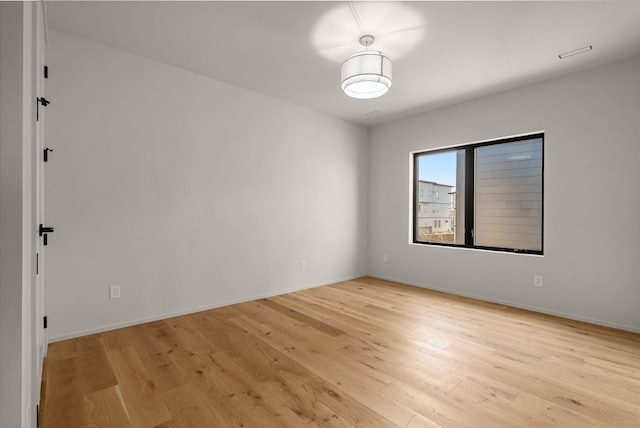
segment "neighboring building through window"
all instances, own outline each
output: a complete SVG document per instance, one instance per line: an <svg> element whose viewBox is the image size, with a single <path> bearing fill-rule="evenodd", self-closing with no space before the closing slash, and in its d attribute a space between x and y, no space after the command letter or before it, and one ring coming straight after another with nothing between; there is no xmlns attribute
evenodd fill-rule
<svg viewBox="0 0 640 428"><path fill-rule="evenodd" d="M450 218L451 214L450 208L441 209L441 207L448 207L439 201L436 202L440 191L446 194L451 192L452 186L428 181L420 181L419 184L418 221L421 228L428 228L428 231L433 233L452 232L446 225L443 229L441 222L438 222L439 219ZM422 196L426 194L430 196Z"/></svg>
<svg viewBox="0 0 640 428"><path fill-rule="evenodd" d="M544 134L531 135L509 138L414 154L414 243L420 243L459 246L494 250L543 254L543 150ZM441 194L447 196L446 200L440 199Z"/></svg>

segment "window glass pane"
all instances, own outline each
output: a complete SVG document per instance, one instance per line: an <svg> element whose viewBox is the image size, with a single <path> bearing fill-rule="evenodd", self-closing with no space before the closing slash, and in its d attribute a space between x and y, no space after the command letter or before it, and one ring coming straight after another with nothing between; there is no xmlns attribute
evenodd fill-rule
<svg viewBox="0 0 640 428"><path fill-rule="evenodd" d="M542 251L542 138L532 139L475 148L475 199L474 244L478 246L496 247L512 249Z"/></svg>
<svg viewBox="0 0 640 428"><path fill-rule="evenodd" d="M416 231L415 235L418 242L427 242L457 244L464 245L464 167L465 150L452 150L442 152L421 154L416 157L417 194L415 211L416 219L415 223Z"/></svg>

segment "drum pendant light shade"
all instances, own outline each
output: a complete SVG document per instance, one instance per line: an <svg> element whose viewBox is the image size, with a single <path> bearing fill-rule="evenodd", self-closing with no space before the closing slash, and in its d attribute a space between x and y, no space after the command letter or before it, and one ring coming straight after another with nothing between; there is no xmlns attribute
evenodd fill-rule
<svg viewBox="0 0 640 428"><path fill-rule="evenodd" d="M342 88L346 95L354 98L365 99L375 98L383 95L390 89L392 82L392 64L390 59L386 55L379 51L370 51L366 50L354 54L345 60L341 69L341 74Z"/></svg>

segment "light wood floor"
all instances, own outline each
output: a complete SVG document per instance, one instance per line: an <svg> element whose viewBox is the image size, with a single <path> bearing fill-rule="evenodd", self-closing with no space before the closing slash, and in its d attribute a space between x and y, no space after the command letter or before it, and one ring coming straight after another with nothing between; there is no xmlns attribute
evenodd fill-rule
<svg viewBox="0 0 640 428"><path fill-rule="evenodd" d="M131 427L303 427L307 426L444 427L640 427L640 335L370 278L355 280L50 344L45 370L41 423L42 427Z"/></svg>

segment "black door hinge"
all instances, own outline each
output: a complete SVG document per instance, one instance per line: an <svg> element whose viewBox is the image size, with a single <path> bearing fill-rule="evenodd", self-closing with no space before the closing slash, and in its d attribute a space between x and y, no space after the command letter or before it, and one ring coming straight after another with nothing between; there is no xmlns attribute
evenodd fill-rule
<svg viewBox="0 0 640 428"><path fill-rule="evenodd" d="M51 103L50 101L43 97L37 97L37 103L36 101L37 109L37 115L36 119L38 122L39 118L39 107L41 103L43 107L45 107Z"/></svg>
<svg viewBox="0 0 640 428"><path fill-rule="evenodd" d="M48 77L48 67L46 64L44 67L44 78L47 79Z"/></svg>
<svg viewBox="0 0 640 428"><path fill-rule="evenodd" d="M48 321L47 316L44 316L43 319L43 327L45 330L48 326Z"/></svg>
<svg viewBox="0 0 640 428"><path fill-rule="evenodd" d="M45 148L44 150L43 159L44 162L48 162L48 152L53 151L55 150L49 148Z"/></svg>
<svg viewBox="0 0 640 428"><path fill-rule="evenodd" d="M43 238L43 245L48 245L48 233L53 233L54 231L54 227L46 227L42 224L40 224L39 227L39 236Z"/></svg>

